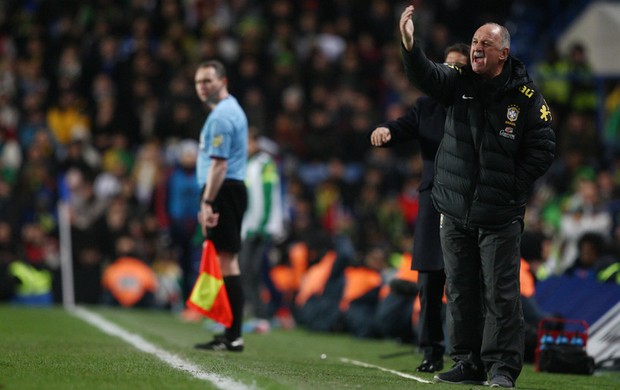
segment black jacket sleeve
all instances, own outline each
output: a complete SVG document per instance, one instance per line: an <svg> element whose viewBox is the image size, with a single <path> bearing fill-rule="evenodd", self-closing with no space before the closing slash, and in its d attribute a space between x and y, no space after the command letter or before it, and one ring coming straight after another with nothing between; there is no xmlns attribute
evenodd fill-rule
<svg viewBox="0 0 620 390"><path fill-rule="evenodd" d="M552 126L552 118L549 108L544 99L540 94L538 94L529 108L528 116L523 140L520 146L519 157L516 166L516 176L521 190L525 191L529 190L536 180L544 174L553 162L555 151L555 136Z"/></svg>
<svg viewBox="0 0 620 390"><path fill-rule="evenodd" d="M381 146L384 147L391 147L397 144L419 138L419 107L417 102L415 106L408 109L404 115L395 120L380 124L376 127L367 133L367 139L370 144L370 136L375 129L379 127L387 127L390 131L391 137L390 141Z"/></svg>
<svg viewBox="0 0 620 390"><path fill-rule="evenodd" d="M463 70L458 67L439 63L434 63L427 58L420 46L420 42L416 41L411 51L407 51L401 43L401 52L403 59L403 64L407 78L413 85L439 102L446 106L451 105L453 98L457 79Z"/></svg>
<svg viewBox="0 0 620 390"><path fill-rule="evenodd" d="M396 144L419 138L419 117L418 113L419 111L417 103L416 106L408 109L405 115L393 121L391 121L384 125L390 129L391 137L390 144Z"/></svg>

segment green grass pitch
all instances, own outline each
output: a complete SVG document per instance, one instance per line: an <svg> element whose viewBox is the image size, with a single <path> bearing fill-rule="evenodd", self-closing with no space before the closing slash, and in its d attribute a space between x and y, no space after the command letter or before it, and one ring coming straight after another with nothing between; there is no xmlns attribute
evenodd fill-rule
<svg viewBox="0 0 620 390"><path fill-rule="evenodd" d="M209 340L212 336L202 323L186 323L173 313L158 311L93 307L87 307L86 311L114 326L111 334L60 307L44 308L29 308L0 305L0 389L93 389L266 389L464 389L485 387L423 383L432 380L432 375L414 372L422 357L412 347L389 341L357 339L347 334L321 334L298 329L288 331L276 329L266 334L245 334L246 350L242 353L194 351L192 344ZM583 376L561 374L535 373L532 365L526 365L517 383L518 389L620 389L620 373L607 373ZM115 334L119 329L129 335L124 339ZM134 338L147 349L139 349L132 343Z"/></svg>

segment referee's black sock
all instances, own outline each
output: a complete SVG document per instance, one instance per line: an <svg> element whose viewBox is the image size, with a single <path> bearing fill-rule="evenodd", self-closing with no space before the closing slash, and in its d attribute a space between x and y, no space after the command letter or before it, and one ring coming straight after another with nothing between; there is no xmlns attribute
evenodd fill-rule
<svg viewBox="0 0 620 390"><path fill-rule="evenodd" d="M233 316L233 321L231 326L225 330L225 338L231 341L241 337L243 318L244 298L240 275L232 275L223 277Z"/></svg>

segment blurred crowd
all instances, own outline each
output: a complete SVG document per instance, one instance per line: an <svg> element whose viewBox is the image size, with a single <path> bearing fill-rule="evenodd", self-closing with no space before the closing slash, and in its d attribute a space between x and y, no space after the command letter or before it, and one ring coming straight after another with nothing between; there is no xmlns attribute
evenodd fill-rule
<svg viewBox="0 0 620 390"><path fill-rule="evenodd" d="M227 0L5 0L0 5L0 261L4 274L21 274L52 286L50 300L61 301L60 262L63 247L58 202L67 203L75 281L75 300L81 303L119 302L111 277L103 275L113 265L130 267L134 259L145 265L140 279L149 295L124 296L130 303L180 309L194 280L202 238L196 224L198 190L195 183L196 140L207 113L194 94L193 79L196 65L204 59L219 58L228 67L229 89L245 108L250 124L272 141L281 172L287 233L271 260L273 265L290 266L290 248L300 241L309 247L308 264L319 261L327 250L334 250L351 265L376 269L384 279L395 273L403 253L411 251L417 214L417 187L421 171L421 157L415 143L393 149L371 148L366 135L375 125L401 116L422 94L409 85L402 70L397 22L405 2L334 0ZM568 53L558 53L554 45L528 68L553 111L558 147L554 165L533 191L526 217L527 242L542 248L531 258L533 273L539 278L566 273L620 283L620 153L620 84L608 83L598 93L585 48L576 42ZM533 6L529 1L416 1L416 33L430 58L441 62L445 47L459 41L468 42L472 31L484 21L510 22L514 8ZM0 295L8 295L10 283L0 283Z"/></svg>

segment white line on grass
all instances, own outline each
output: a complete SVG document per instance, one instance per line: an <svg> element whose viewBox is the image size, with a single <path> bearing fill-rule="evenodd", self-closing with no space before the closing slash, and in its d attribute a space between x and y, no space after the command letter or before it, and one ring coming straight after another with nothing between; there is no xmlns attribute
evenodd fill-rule
<svg viewBox="0 0 620 390"><path fill-rule="evenodd" d="M373 368L400 376L408 379L412 379L422 383L432 384L433 382L424 379L419 377L394 370L367 363L342 357L339 359L343 362L367 368Z"/></svg>
<svg viewBox="0 0 620 390"><path fill-rule="evenodd" d="M204 371L198 366L148 342L140 336L132 333L105 319L99 315L83 308L77 307L69 311L70 313L108 334L119 338L130 344L140 350L155 356L170 366L176 369L187 372L197 379L206 380L210 382L218 388L226 390L238 390L253 389L256 387L251 387L227 377Z"/></svg>

